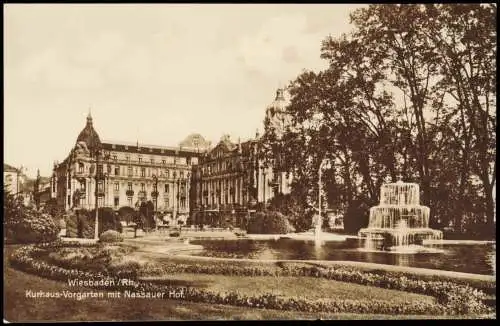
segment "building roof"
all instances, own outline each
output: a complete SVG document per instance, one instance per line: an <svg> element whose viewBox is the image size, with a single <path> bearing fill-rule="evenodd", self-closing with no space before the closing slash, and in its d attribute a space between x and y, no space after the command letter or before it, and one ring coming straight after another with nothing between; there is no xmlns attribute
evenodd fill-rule
<svg viewBox="0 0 500 326"><path fill-rule="evenodd" d="M210 142L206 140L201 135L197 133L194 133L189 135L178 145L182 148L190 148L195 149L198 151L203 151L209 148L210 144Z"/></svg>
<svg viewBox="0 0 500 326"><path fill-rule="evenodd" d="M101 142L98 134L93 127L92 118L90 113L88 114L86 126L84 128L80 133L77 138L77 143L81 142L85 142L89 150L96 150L100 148L101 144Z"/></svg>
<svg viewBox="0 0 500 326"><path fill-rule="evenodd" d="M203 162L211 162L218 159L217 153L221 151L231 156L241 155L245 157L251 156L254 152L254 145L259 141L256 139L252 139L242 142L239 139L237 143L232 142L228 135L223 135L220 140L218 144L207 152L205 154L203 157Z"/></svg>
<svg viewBox="0 0 500 326"><path fill-rule="evenodd" d="M185 156L187 157L196 155L197 153L196 149L190 148L171 147L154 145L149 145L136 143L136 144L125 142L109 142L107 141L102 143L102 149L112 151L117 151L135 153L139 153L157 155L166 155Z"/></svg>
<svg viewBox="0 0 500 326"><path fill-rule="evenodd" d="M4 172L19 172L17 171L19 170L14 167L10 165L4 163Z"/></svg>
<svg viewBox="0 0 500 326"><path fill-rule="evenodd" d="M287 102L284 95L284 89L280 88L278 88L276 92L276 96L273 102L268 106L266 111L270 111L269 110L273 111L284 112L288 103Z"/></svg>

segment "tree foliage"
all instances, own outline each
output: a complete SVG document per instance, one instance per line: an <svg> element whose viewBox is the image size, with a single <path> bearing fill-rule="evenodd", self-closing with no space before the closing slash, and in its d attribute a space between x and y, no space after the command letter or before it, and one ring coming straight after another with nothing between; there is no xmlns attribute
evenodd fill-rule
<svg viewBox="0 0 500 326"><path fill-rule="evenodd" d="M322 42L321 57L329 62L328 68L320 72L305 71L289 84L291 100L286 110L292 121L283 135L278 138L270 126L266 127L261 154L268 162L281 162L280 169L294 174L293 195L305 204L316 205L318 196L318 170L325 159L331 162L323 172L324 196L329 206L344 212L345 227L354 231L366 225L368 208L378 203L380 186L386 182L396 181L400 175L406 182L418 182L421 186L421 203L431 207L431 226L442 227L452 225L456 231L466 232L467 225L476 224L484 225L483 231L491 228L494 215L494 192L496 177L496 86L496 4L410 4L406 5L372 5L355 11L350 15L354 30L337 38L328 37Z"/></svg>
<svg viewBox="0 0 500 326"><path fill-rule="evenodd" d="M20 243L31 243L48 242L56 240L60 231L60 227L50 215L40 212L33 208L24 206L22 199L11 194L4 189L4 237L7 242Z"/></svg>
<svg viewBox="0 0 500 326"><path fill-rule="evenodd" d="M294 228L290 224L286 216L279 212L275 211L264 211L262 212L258 212L249 222L247 233L263 234L285 234L294 231Z"/></svg>

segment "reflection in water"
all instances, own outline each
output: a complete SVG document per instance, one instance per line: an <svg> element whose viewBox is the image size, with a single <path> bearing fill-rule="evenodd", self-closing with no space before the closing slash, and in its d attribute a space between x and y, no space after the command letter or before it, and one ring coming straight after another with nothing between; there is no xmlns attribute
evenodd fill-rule
<svg viewBox="0 0 500 326"><path fill-rule="evenodd" d="M495 271L495 247L490 244L460 245L439 245L425 246L429 248L442 249L443 253L425 253L409 254L378 252L374 251L370 252L359 250L359 239L350 239L340 242L328 242L316 243L312 241L306 241L289 239L271 240L258 240L240 239L238 240L194 240L190 243L203 245L205 249L201 254L206 256L260 259L322 260L336 260L357 261L384 264L446 270L471 273L494 275Z"/></svg>
<svg viewBox="0 0 500 326"><path fill-rule="evenodd" d="M411 259L412 255L404 254L396 254L392 256L396 257L395 258L395 262L394 265L401 266L411 266Z"/></svg>
<svg viewBox="0 0 500 326"><path fill-rule="evenodd" d="M325 254L325 242L323 241L314 241L314 257L319 260L324 260Z"/></svg>
<svg viewBox="0 0 500 326"><path fill-rule="evenodd" d="M493 275L496 275L496 244L493 244L493 250L489 255L489 259L488 259L493 272Z"/></svg>

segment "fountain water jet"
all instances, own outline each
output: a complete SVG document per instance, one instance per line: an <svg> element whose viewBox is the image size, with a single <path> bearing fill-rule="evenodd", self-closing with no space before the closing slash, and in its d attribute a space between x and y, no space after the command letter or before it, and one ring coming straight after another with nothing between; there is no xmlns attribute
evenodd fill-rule
<svg viewBox="0 0 500 326"><path fill-rule="evenodd" d="M430 208L419 204L419 185L414 183L406 183L399 181L395 183L384 184L381 188L380 204L374 207L370 208L369 223L367 228L359 229L358 236L365 239L364 249L369 250L387 250L401 252L417 252L424 248L420 246L424 240L433 239L442 239L442 231L432 229L428 227L429 223Z"/></svg>

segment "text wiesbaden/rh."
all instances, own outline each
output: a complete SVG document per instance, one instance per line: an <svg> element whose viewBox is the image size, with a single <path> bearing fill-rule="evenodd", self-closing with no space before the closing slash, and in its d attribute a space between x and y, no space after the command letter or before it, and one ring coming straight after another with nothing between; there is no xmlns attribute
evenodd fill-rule
<svg viewBox="0 0 500 326"><path fill-rule="evenodd" d="M104 279L97 280L87 279L89 280L73 279L68 279L68 285L71 286L95 287L111 287L117 285L130 285L135 286L138 284L132 280L128 279L122 279L118 280L118 281L112 278L102 278Z"/></svg>

